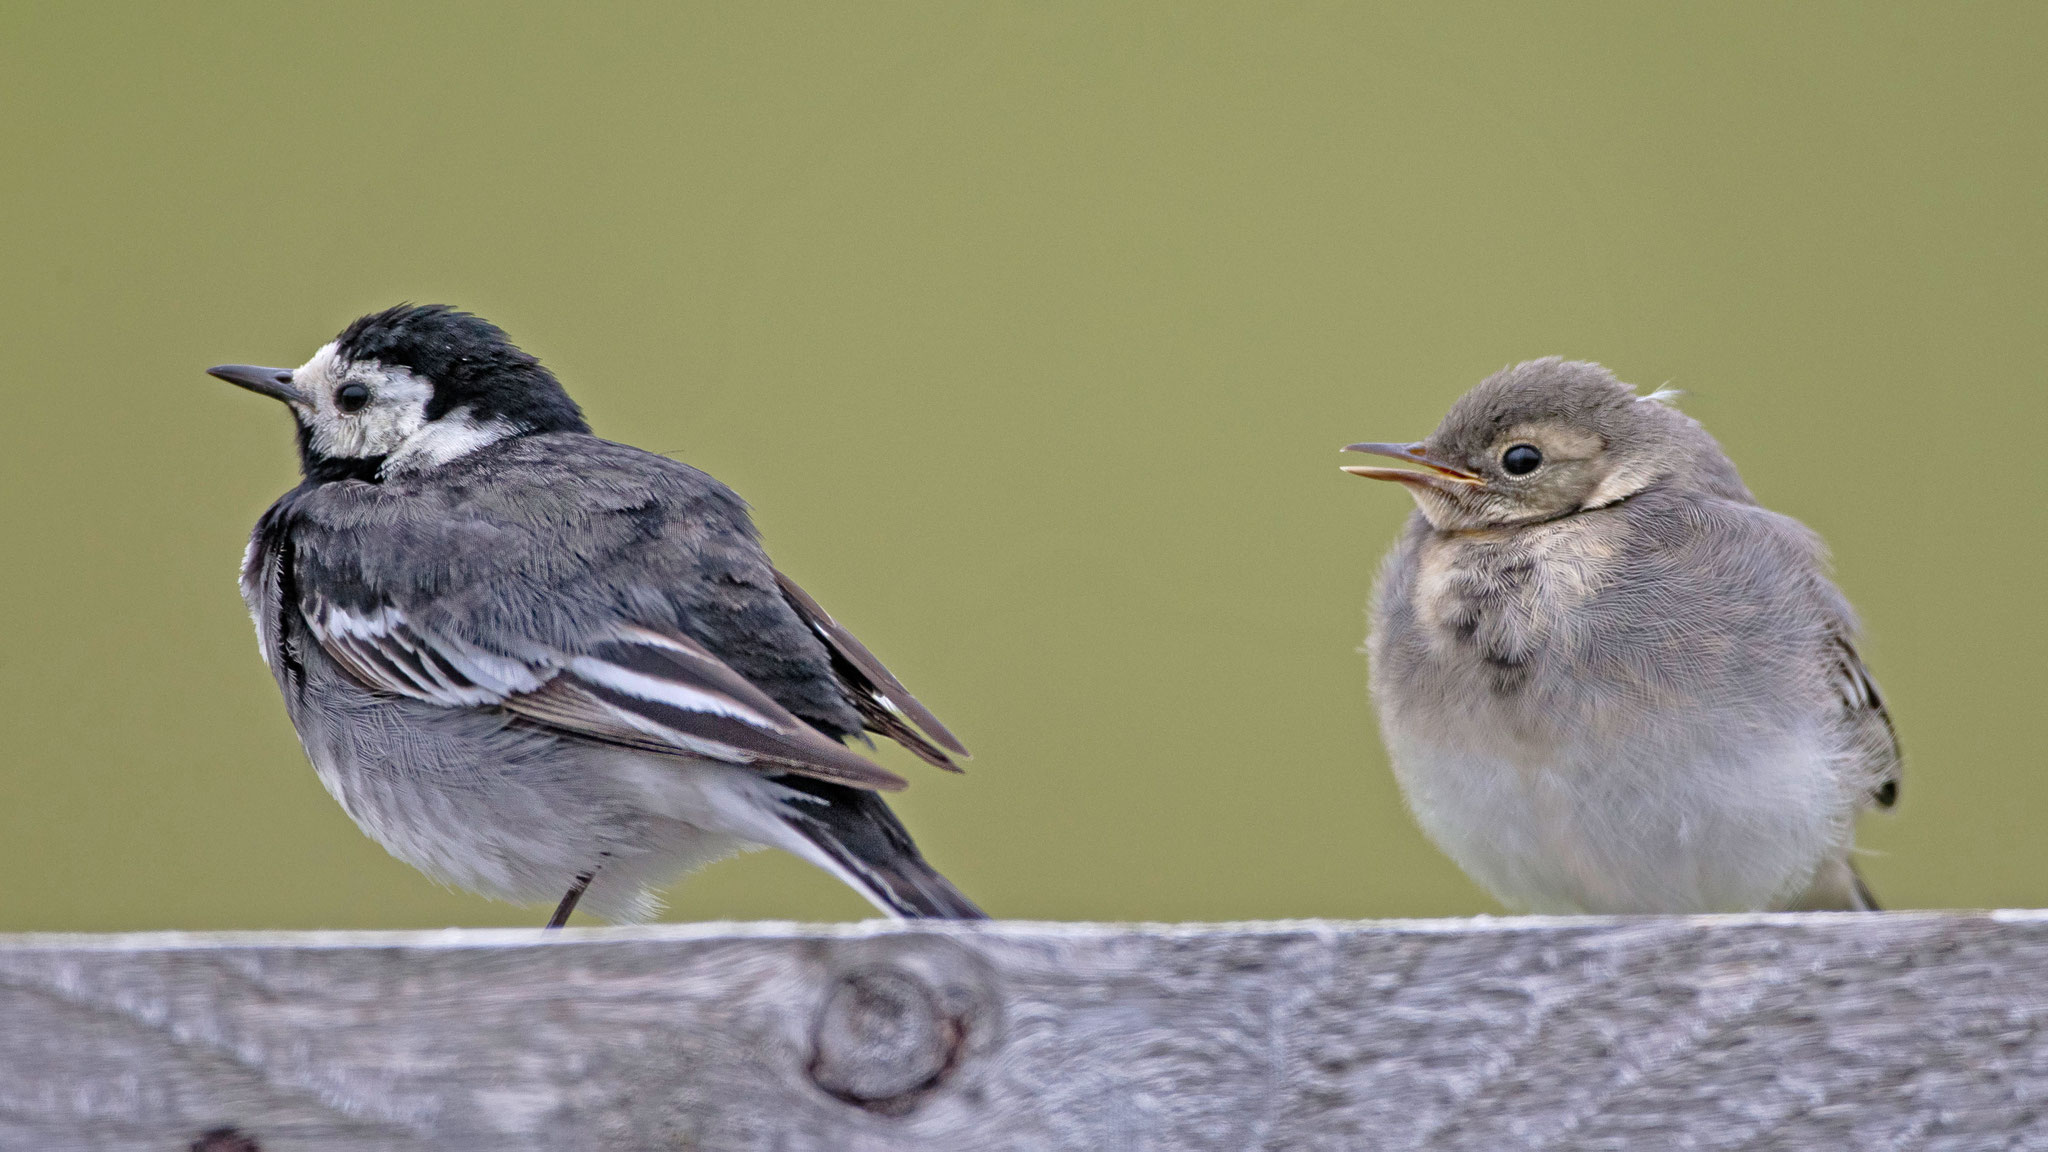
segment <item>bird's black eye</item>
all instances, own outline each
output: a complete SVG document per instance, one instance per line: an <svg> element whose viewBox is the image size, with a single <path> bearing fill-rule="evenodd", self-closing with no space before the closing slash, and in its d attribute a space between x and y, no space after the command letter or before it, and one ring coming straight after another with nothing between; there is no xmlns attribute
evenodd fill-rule
<svg viewBox="0 0 2048 1152"><path fill-rule="evenodd" d="M342 413L353 413L359 411L369 402L371 395L370 390L364 385L358 382L348 382L339 387L335 394L335 405Z"/></svg>
<svg viewBox="0 0 2048 1152"><path fill-rule="evenodd" d="M1503 453L1501 460L1502 468L1511 475L1522 476L1532 472L1542 464L1542 453L1536 447L1526 444L1518 444L1510 447Z"/></svg>

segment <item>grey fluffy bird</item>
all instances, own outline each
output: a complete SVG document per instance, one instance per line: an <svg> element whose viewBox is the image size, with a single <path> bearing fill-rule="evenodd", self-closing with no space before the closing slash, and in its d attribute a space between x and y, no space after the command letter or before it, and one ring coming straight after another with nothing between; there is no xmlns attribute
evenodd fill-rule
<svg viewBox="0 0 2048 1152"><path fill-rule="evenodd" d="M1715 439L1658 393L1642 396L1598 365L1552 358L1523 363L1488 378L1457 401L1434 433L1416 444L1358 443L1346 449L1396 458L1417 468L1347 467L1348 473L1403 484L1419 506L1379 576L1368 643L1373 695L1397 779L1421 827L1470 875L1509 907L1537 912L1666 913L1776 909L1875 909L1850 857L1856 815L1895 803L1901 768L1898 745L1878 688L1857 654L1854 613L1828 577L1821 540L1795 520L1760 507Z"/></svg>
<svg viewBox="0 0 2048 1152"><path fill-rule="evenodd" d="M284 402L295 419L304 480L260 518L240 578L265 657L317 775L355 821L393 854L442 882L512 902L559 900L553 926L579 904L611 920L641 920L657 907L651 891L683 871L746 847L781 847L836 875L885 912L902 917L980 918L981 912L928 864L878 793L905 782L842 743L877 732L943 769L966 750L858 641L768 561L742 500L710 476L668 458L597 438L554 376L485 320L444 306L401 306L358 319L297 370L221 365L210 374Z"/></svg>

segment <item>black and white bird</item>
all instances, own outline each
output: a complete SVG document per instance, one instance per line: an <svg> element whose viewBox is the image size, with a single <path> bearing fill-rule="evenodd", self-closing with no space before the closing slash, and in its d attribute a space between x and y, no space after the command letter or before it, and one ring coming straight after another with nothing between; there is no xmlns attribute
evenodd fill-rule
<svg viewBox="0 0 2048 1152"><path fill-rule="evenodd" d="M984 915L925 861L879 793L906 782L843 744L876 732L950 771L966 749L865 647L768 561L742 499L705 473L660 455L597 438L555 377L491 323L449 307L403 305L358 319L297 370L224 364L209 374L285 403L294 417L304 479L260 518L243 561L241 584L263 650L312 765L351 817L390 852L439 881L525 904L561 898L550 926L561 925L578 904L611 921L643 920L656 910L654 890L684 871L739 850L773 845L826 869L893 916L968 919Z"/></svg>

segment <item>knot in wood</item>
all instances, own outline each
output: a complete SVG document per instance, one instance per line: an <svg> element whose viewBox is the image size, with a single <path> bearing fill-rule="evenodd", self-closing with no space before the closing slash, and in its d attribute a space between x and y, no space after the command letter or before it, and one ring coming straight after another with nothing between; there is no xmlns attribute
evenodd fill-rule
<svg viewBox="0 0 2048 1152"><path fill-rule="evenodd" d="M201 1134L190 1146L190 1152L263 1152L254 1137L232 1126L213 1129Z"/></svg>
<svg viewBox="0 0 2048 1152"><path fill-rule="evenodd" d="M807 1068L812 1081L828 1094L872 1112L893 1116L907 1114L922 1098L940 1085L957 1065L965 1030L964 1021L943 1010L939 997L915 976L893 969L871 969L842 976L829 995L814 1029L814 1054Z"/></svg>

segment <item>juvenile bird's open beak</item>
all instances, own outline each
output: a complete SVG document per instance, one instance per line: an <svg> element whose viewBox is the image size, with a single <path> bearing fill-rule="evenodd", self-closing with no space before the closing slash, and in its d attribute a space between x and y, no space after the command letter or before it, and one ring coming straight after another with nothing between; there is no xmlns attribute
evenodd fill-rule
<svg viewBox="0 0 2048 1152"><path fill-rule="evenodd" d="M1429 455L1422 442L1404 444L1366 442L1347 445L1342 451L1375 454L1420 465L1430 471L1366 466L1343 466L1341 470L1354 475L1372 479L1394 481L1420 486L1445 487L1452 485L1482 486L1484 478L1443 462Z"/></svg>
<svg viewBox="0 0 2048 1152"><path fill-rule="evenodd" d="M208 374L252 391L289 403L302 403L305 396L293 385L293 370L258 366L229 364L217 366L207 369Z"/></svg>

